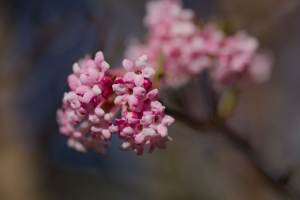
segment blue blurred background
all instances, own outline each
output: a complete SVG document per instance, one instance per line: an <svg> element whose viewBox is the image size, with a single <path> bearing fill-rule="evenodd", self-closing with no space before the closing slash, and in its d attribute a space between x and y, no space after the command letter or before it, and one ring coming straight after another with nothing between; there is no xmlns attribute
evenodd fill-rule
<svg viewBox="0 0 300 200"><path fill-rule="evenodd" d="M91 199L165 200L224 199L236 200L259 199L291 199L288 195L267 182L243 154L219 133L201 133L179 122L171 126L170 134L173 138L167 151L158 151L151 155L137 156L132 152L122 152L117 148L120 144L117 138L113 138L113 144L105 156L100 157L93 153L81 154L67 148L66 139L59 134L56 122L56 110L60 107L63 94L68 88L66 78L71 72L71 65L83 56L102 50L110 64L117 67L122 59L126 39L144 34L143 22L145 0L13 0L0 0L0 131L0 199L70 199L74 200ZM275 53L276 62L272 79L268 83L245 89L242 93L236 114L229 122L236 129L253 145L262 165L275 178L291 171L292 175L288 184L293 187L294 193L300 192L300 153L300 88L299 67L300 37L299 20L300 6L298 0L184 0L184 5L195 10L203 20L229 18L234 20L238 28L247 30L261 40L261 44L271 49ZM188 97L188 105L182 109L194 116L201 115L205 109L198 86L192 83L178 91L172 91L170 95L184 95Z"/></svg>

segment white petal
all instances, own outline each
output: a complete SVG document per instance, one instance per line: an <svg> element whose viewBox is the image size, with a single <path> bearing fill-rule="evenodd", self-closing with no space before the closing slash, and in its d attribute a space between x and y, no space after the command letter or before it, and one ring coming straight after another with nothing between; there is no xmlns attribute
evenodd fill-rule
<svg viewBox="0 0 300 200"><path fill-rule="evenodd" d="M92 89L93 94L96 96L100 95L102 92L102 91L98 85L94 85Z"/></svg>
<svg viewBox="0 0 300 200"><path fill-rule="evenodd" d="M75 140L71 138L69 140L68 138L67 145L68 147L73 149L75 145Z"/></svg>
<svg viewBox="0 0 300 200"><path fill-rule="evenodd" d="M112 118L111 114L109 113L104 115L104 119L108 122L111 122Z"/></svg>
<svg viewBox="0 0 300 200"><path fill-rule="evenodd" d="M147 67L143 69L142 72L143 76L147 78L149 78L155 75L155 70L149 67Z"/></svg>
<svg viewBox="0 0 300 200"><path fill-rule="evenodd" d="M95 110L95 114L100 117L104 116L105 112L103 111L104 110L99 107L98 106Z"/></svg>
<svg viewBox="0 0 300 200"><path fill-rule="evenodd" d="M101 68L104 72L108 70L110 67L110 66L105 60L103 63L102 61Z"/></svg>
<svg viewBox="0 0 300 200"><path fill-rule="evenodd" d="M81 68L79 67L78 63L74 63L73 66L73 71L76 75L77 74L79 73Z"/></svg>
<svg viewBox="0 0 300 200"><path fill-rule="evenodd" d="M112 135L110 131L108 129L104 129L103 131L102 129L102 134L105 139L110 139Z"/></svg>
<svg viewBox="0 0 300 200"><path fill-rule="evenodd" d="M74 147L76 151L82 152L86 152L86 148L79 142L76 142Z"/></svg>
<svg viewBox="0 0 300 200"><path fill-rule="evenodd" d="M157 133L151 128L145 128L144 127L143 132L146 136L150 136L150 137L155 135Z"/></svg>
<svg viewBox="0 0 300 200"><path fill-rule="evenodd" d="M135 70L141 70L145 68L147 64L147 57L148 56L144 55L140 57L136 60L135 65Z"/></svg>
<svg viewBox="0 0 300 200"><path fill-rule="evenodd" d="M121 146L120 149L126 151L130 150L132 146L131 142L127 141L124 141Z"/></svg>
<svg viewBox="0 0 300 200"><path fill-rule="evenodd" d="M133 61L126 59L124 59L122 63L124 68L127 70L125 71L133 71L134 67L134 65L135 65Z"/></svg>

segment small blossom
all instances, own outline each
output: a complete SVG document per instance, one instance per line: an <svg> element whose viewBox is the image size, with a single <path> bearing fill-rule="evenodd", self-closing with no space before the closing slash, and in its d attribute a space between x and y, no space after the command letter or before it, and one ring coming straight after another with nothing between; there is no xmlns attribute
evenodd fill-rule
<svg viewBox="0 0 300 200"><path fill-rule="evenodd" d="M126 59L123 61L123 65L124 67L128 72L127 71L127 76L132 77L133 81L134 79L134 84L138 86L142 86L144 83L145 78L151 78L155 73L155 71L151 68L147 66L147 57L145 54L137 59L135 63L131 61Z"/></svg>

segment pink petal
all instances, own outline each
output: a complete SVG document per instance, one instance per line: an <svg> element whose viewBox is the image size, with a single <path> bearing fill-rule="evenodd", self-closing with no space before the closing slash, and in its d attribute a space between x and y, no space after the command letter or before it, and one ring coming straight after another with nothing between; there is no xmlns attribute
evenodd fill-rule
<svg viewBox="0 0 300 200"><path fill-rule="evenodd" d="M102 52L100 51L96 53L95 57L95 61L98 65L98 62L100 64L103 60L104 62L104 56Z"/></svg>
<svg viewBox="0 0 300 200"><path fill-rule="evenodd" d="M89 103L94 96L93 92L91 91L86 92L83 96L82 101L82 102L87 103Z"/></svg>
<svg viewBox="0 0 300 200"><path fill-rule="evenodd" d="M79 80L80 78L80 82L84 85L89 86L91 86L92 83L91 82L88 76L84 74L81 74Z"/></svg>
<svg viewBox="0 0 300 200"><path fill-rule="evenodd" d="M108 129L104 129L103 131L102 129L102 134L105 139L110 139L112 135Z"/></svg>
<svg viewBox="0 0 300 200"><path fill-rule="evenodd" d="M68 92L70 93L65 93L64 98L63 96L63 100L64 102L69 101L73 101L77 100L77 96L75 92Z"/></svg>
<svg viewBox="0 0 300 200"><path fill-rule="evenodd" d="M103 129L102 127L99 127L99 125L97 126L93 126L91 127L91 131L94 133L101 133Z"/></svg>
<svg viewBox="0 0 300 200"><path fill-rule="evenodd" d="M81 95L81 96L85 94L86 92L90 91L90 87L86 86L79 86L78 88L77 86L76 93L77 95Z"/></svg>
<svg viewBox="0 0 300 200"><path fill-rule="evenodd" d="M60 127L59 130L59 132L63 135L67 137L69 137L71 133L66 127Z"/></svg>
<svg viewBox="0 0 300 200"><path fill-rule="evenodd" d="M138 119L133 118L129 118L127 121L128 124L133 125L137 125L138 124L140 120Z"/></svg>
<svg viewBox="0 0 300 200"><path fill-rule="evenodd" d="M128 103L130 107L134 107L140 103L139 99L132 95L130 95L128 99Z"/></svg>
<svg viewBox="0 0 300 200"><path fill-rule="evenodd" d="M139 100L139 99L132 95L131 95L129 99L128 98L128 103L130 107L131 110L137 112L141 112L143 106L143 102Z"/></svg>
<svg viewBox="0 0 300 200"><path fill-rule="evenodd" d="M93 123L99 123L100 121L100 120L97 115L94 115L90 114L89 116L89 120Z"/></svg>
<svg viewBox="0 0 300 200"><path fill-rule="evenodd" d="M166 126L169 126L170 125L174 122L174 118L168 115L164 115L166 116L162 119L162 124Z"/></svg>
<svg viewBox="0 0 300 200"><path fill-rule="evenodd" d="M81 132L75 131L72 136L77 139L79 139L83 136Z"/></svg>
<svg viewBox="0 0 300 200"><path fill-rule="evenodd" d="M168 131L166 126L164 126L161 124L160 123L157 127L157 130L159 134L163 137L166 137L168 135Z"/></svg>
<svg viewBox="0 0 300 200"><path fill-rule="evenodd" d="M124 116L127 118L133 118L137 119L138 118L138 114L134 112L127 112L123 114L125 115Z"/></svg>
<svg viewBox="0 0 300 200"><path fill-rule="evenodd" d="M135 75L136 77L135 73L131 72L127 72L124 76L123 80L125 83L126 84L134 85Z"/></svg>
<svg viewBox="0 0 300 200"><path fill-rule="evenodd" d="M115 91L117 95L122 95L126 93L127 89L125 85L123 84L113 84L112 86L114 93Z"/></svg>
<svg viewBox="0 0 300 200"><path fill-rule="evenodd" d="M157 99L158 95L158 90L156 89L151 90L149 93L148 91L147 98L150 99L151 101L155 101Z"/></svg>
<svg viewBox="0 0 300 200"><path fill-rule="evenodd" d="M150 90L152 86L152 82L148 79L146 77L144 80L144 87L146 90Z"/></svg>
<svg viewBox="0 0 300 200"><path fill-rule="evenodd" d="M115 104L118 105L125 105L126 104L128 100L128 96L127 95L123 95L121 96L117 96L114 101Z"/></svg>
<svg viewBox="0 0 300 200"><path fill-rule="evenodd" d="M142 144L143 143L145 139L145 136L142 131L141 133L137 134L135 138L135 143L138 144Z"/></svg>
<svg viewBox="0 0 300 200"><path fill-rule="evenodd" d="M134 87L133 90L133 95L139 98L141 98L145 96L146 92L146 90L142 87Z"/></svg>
<svg viewBox="0 0 300 200"><path fill-rule="evenodd" d="M97 83L101 77L100 78L100 73L94 73L90 75L90 81L93 83Z"/></svg>
<svg viewBox="0 0 300 200"><path fill-rule="evenodd" d="M144 78L143 75L135 75L134 80L135 85L138 86L142 86L144 82Z"/></svg>
<svg viewBox="0 0 300 200"><path fill-rule="evenodd" d="M136 132L135 131L134 129L130 127L127 127L123 129L122 132L127 135L132 135Z"/></svg>
<svg viewBox="0 0 300 200"><path fill-rule="evenodd" d="M130 72L134 70L134 65L135 65L133 61L126 59L124 59L122 65L123 63L123 67L127 70L125 71L129 71Z"/></svg>
<svg viewBox="0 0 300 200"><path fill-rule="evenodd" d="M95 61L90 59L89 61L88 59L85 63L85 66L88 68L96 68L97 65L96 65Z"/></svg>
<svg viewBox="0 0 300 200"><path fill-rule="evenodd" d="M151 108L153 112L154 110L154 112L158 110L164 110L165 107L163 106L162 105L159 101L152 101L151 104Z"/></svg>
<svg viewBox="0 0 300 200"><path fill-rule="evenodd" d="M71 90L75 91L78 86L78 80L79 80L77 76L73 74L72 74L68 76L68 83Z"/></svg>
<svg viewBox="0 0 300 200"><path fill-rule="evenodd" d="M262 52L264 53L259 53L254 56L248 70L250 71L248 72L251 79L255 82L263 82L267 80L270 77L270 73L272 68L273 60L274 60L273 55L269 52Z"/></svg>
<svg viewBox="0 0 300 200"><path fill-rule="evenodd" d="M119 128L118 130L118 126L111 125L110 127L109 125L109 130L111 133L115 133L118 132Z"/></svg>
<svg viewBox="0 0 300 200"><path fill-rule="evenodd" d="M151 124L153 120L153 116L151 115L145 115L147 116L143 116L141 120L141 124L143 125L147 125Z"/></svg>
<svg viewBox="0 0 300 200"><path fill-rule="evenodd" d="M152 112L153 110L155 115L160 115L164 113L165 107L163 106L161 106L157 108L153 108L152 106Z"/></svg>

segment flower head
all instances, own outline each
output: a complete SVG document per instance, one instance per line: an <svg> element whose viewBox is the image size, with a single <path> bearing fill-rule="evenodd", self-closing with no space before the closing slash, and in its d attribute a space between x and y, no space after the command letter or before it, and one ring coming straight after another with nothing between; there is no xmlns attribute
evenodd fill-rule
<svg viewBox="0 0 300 200"><path fill-rule="evenodd" d="M68 78L68 80L71 91L64 94L62 109L57 110L57 120L60 126L60 132L68 138L68 146L73 149L81 152L85 152L92 149L100 155L104 154L105 150L110 145L107 141L111 140L113 134L117 133L124 142L120 149L125 150L133 149L137 154L141 155L144 149L144 145L153 146L157 146L159 140L168 141L170 139L154 139L160 137L164 138L168 137L166 129L172 123L172 119L167 123L155 121L153 115L157 114L159 110L163 111L163 106L156 100L158 91L156 89L151 90L152 85L151 78L155 73L154 69L147 66L147 56L141 56L134 62L126 59L122 62L126 72L123 78L110 75L109 70L109 65L105 62L102 52L98 52L94 59L87 58L73 65L73 73ZM115 126L113 122L116 114L122 106L122 119L115 119ZM159 123L156 128L155 123Z"/></svg>
<svg viewBox="0 0 300 200"><path fill-rule="evenodd" d="M160 1L150 1L146 6L147 13L144 21L145 25L149 32L145 39L145 43L139 43L136 39L131 41L126 52L126 56L132 59L136 59L143 54L149 55L149 67L160 70L161 79L169 86L176 87L185 83L205 70L209 72L212 78L215 83L224 85L235 84L246 81L259 82L266 80L270 73L272 63L271 59L256 59L261 57L258 52L259 44L257 39L249 35L244 31L240 31L232 35L228 35L222 30L212 24L208 24L201 28L194 22L195 15L193 11L184 8L180 0L162 0ZM142 76L129 75L135 79L137 85L142 84ZM132 70L133 62L126 62L126 68ZM260 64L252 64L257 62L261 60Z"/></svg>

